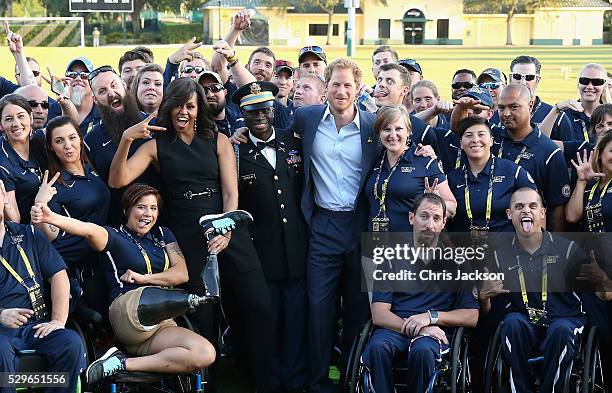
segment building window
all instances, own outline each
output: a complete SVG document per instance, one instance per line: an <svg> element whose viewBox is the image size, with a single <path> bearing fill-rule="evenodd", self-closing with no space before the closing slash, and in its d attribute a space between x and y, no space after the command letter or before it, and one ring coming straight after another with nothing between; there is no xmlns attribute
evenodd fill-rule
<svg viewBox="0 0 612 393"><path fill-rule="evenodd" d="M378 22L378 28L379 34L378 32L378 37L382 39L386 39L390 38L390 19L379 19Z"/></svg>
<svg viewBox="0 0 612 393"><path fill-rule="evenodd" d="M449 20L447 19L438 19L437 22L437 38L440 39L448 39L449 37Z"/></svg>
<svg viewBox="0 0 612 393"><path fill-rule="evenodd" d="M312 36L327 36L328 30L328 24L309 24L309 35ZM339 36L339 25L337 24L333 24L333 28L332 33L333 36Z"/></svg>

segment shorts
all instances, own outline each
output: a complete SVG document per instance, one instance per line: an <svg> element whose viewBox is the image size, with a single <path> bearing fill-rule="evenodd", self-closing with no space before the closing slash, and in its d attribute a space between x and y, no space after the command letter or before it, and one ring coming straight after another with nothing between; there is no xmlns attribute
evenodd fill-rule
<svg viewBox="0 0 612 393"><path fill-rule="evenodd" d="M138 315L138 308L142 291L148 286L145 286L132 290L115 298L110 307L109 312L109 318L114 333L116 337L125 347L129 353L138 356L143 356L151 354L149 348L155 336L165 328L178 325L171 319L165 320L154 326L144 326L139 322Z"/></svg>

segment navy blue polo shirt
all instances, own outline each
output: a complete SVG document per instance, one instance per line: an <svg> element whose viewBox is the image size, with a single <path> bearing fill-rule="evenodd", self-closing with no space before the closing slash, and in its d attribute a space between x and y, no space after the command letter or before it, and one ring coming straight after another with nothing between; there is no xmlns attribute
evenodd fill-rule
<svg viewBox="0 0 612 393"><path fill-rule="evenodd" d="M523 249L516 237L506 244L493 252L494 261L500 272L504 272L504 288L511 290L509 294L502 294L499 304L504 304L506 312L521 312L526 314L526 309L521 295L518 271L518 262L523 268L528 297L529 307L542 309L542 284L543 262L547 259L548 285L548 299L546 305L546 309L550 318L569 317L580 317L584 316L580 294L576 292L560 292L556 285L567 282L567 270L569 265L588 263L588 259L585 253L574 242L552 233L543 230L543 241L541 247L531 255Z"/></svg>
<svg viewBox="0 0 612 393"><path fill-rule="evenodd" d="M175 64L171 62L168 58L167 60L163 75L163 83L164 91L170 83L176 78L178 77L179 65L180 64Z"/></svg>
<svg viewBox="0 0 612 393"><path fill-rule="evenodd" d="M494 143L492 147L492 153L499 157L499 151L502 150L502 157L517 163L527 171L535 181L538 190L542 191L546 207L553 207L566 204L570 196L569 176L564 158L560 148L549 138L541 133L537 127L532 123L533 130L521 141L513 141L505 128L497 129L494 133Z"/></svg>
<svg viewBox="0 0 612 393"><path fill-rule="evenodd" d="M104 261L102 265L110 292L109 297L110 302L121 294L140 287L140 284L124 283L119 279L128 269L141 274L147 274L147 267L142 253L136 243L137 241L148 255L153 273L159 273L163 271L165 263L164 252L165 245L176 242L176 238L167 227L154 227L145 237L140 237L125 226L121 226L119 230L105 225L108 236L108 242L103 252Z"/></svg>
<svg viewBox="0 0 612 393"><path fill-rule="evenodd" d="M12 93L20 87L20 86L11 81L4 78L4 77L0 76L0 98L4 97L4 96Z"/></svg>
<svg viewBox="0 0 612 393"><path fill-rule="evenodd" d="M34 200L40 186L41 178L41 170L39 161L34 151L32 144L30 146L29 160L22 159L15 151L4 136L0 140L0 178L4 183L7 192L14 191L22 223L30 223L30 208L34 204Z"/></svg>
<svg viewBox="0 0 612 393"><path fill-rule="evenodd" d="M539 126L548 114L552 108L551 105L544 102L537 96L536 97L533 108L531 114L531 122Z"/></svg>
<svg viewBox="0 0 612 393"><path fill-rule="evenodd" d="M427 157L415 156L416 146L414 142L407 150L389 181L385 200L386 214L389 219L389 232L408 232L413 231L408 219L409 212L413 211L414 202L419 195L423 193L425 176L427 177L430 187L437 178L439 183L447 180L438 161ZM377 216L380 207L379 200L374 198L374 185L381 166L377 164L368 179L365 189L370 206L370 215L369 230L373 229L371 219ZM385 156L378 183L378 195L382 195L382 184L389 174L391 169Z"/></svg>
<svg viewBox="0 0 612 393"><path fill-rule="evenodd" d="M442 164L445 173L449 173L461 165L462 160L465 156L462 153L460 145L460 138L451 130L448 127L444 128L434 127L433 129L438 142L438 158Z"/></svg>
<svg viewBox="0 0 612 393"><path fill-rule="evenodd" d="M465 174L467 170L471 210L473 217L473 225L483 227L486 223L486 204L490 179L493 175L492 192L491 219L488 225L491 232L506 232L515 231L512 222L507 218L506 210L509 206L512 193L522 187L536 188L534 181L526 171L514 162L492 156L481 172L475 177L469 167L469 163L466 159L462 167L454 170L448 174L449 186L457 201L457 211L455 216L449 224L448 231L469 232L470 222L467 216L465 200ZM490 174L493 161L495 159L494 173Z"/></svg>
<svg viewBox="0 0 612 393"><path fill-rule="evenodd" d="M31 225L19 224L11 222L4 222L6 230L0 254L23 279L26 285L30 287L34 285L19 251L14 242L18 243L22 247L26 254L36 278L36 282L43 287L50 278L60 271L66 268L61 256L51 245L44 234L38 229ZM26 288L19 284L4 266L0 264L0 308L32 308ZM9 329L0 324L0 332L5 329ZM35 322L33 316L28 323ZM48 308L49 314L52 309Z"/></svg>
<svg viewBox="0 0 612 393"><path fill-rule="evenodd" d="M83 120L79 126L82 135L87 135L93 128L93 127L101 122L101 117L98 110L96 105L94 104L91 110L87 116ZM62 111L59 103L55 102L54 103L50 103L50 107L48 113L48 121L54 118L62 115Z"/></svg>
<svg viewBox="0 0 612 393"><path fill-rule="evenodd" d="M225 109L225 118L222 120L215 120L215 123L219 132L222 133L228 137L231 137L235 131L237 129L245 126L244 119L241 113L234 111L231 106L226 104Z"/></svg>
<svg viewBox="0 0 612 393"><path fill-rule="evenodd" d="M577 158L576 153L580 152L582 158L583 151L586 150L589 154L594 150L595 144L590 142L582 141L563 141L563 149L564 157L568 165L572 167L571 162L572 158L575 162Z"/></svg>
<svg viewBox="0 0 612 393"><path fill-rule="evenodd" d="M426 145L430 145L438 155L439 151L438 140L435 132L433 127L426 123L424 121L413 115L410 115L410 119L412 127L411 137L411 141L416 145L421 144Z"/></svg>
<svg viewBox="0 0 612 393"><path fill-rule="evenodd" d="M587 205L594 206L601 202L601 211L603 218L604 227L603 231L608 232L612 232L612 184L608 186L602 198L603 187L600 189L601 182L595 189L591 200L589 203L588 199L592 189L596 182L594 178L588 183L583 196L583 205L585 209ZM582 222L584 230L588 232L588 227L586 213L584 213ZM604 182L603 186L605 186Z"/></svg>
<svg viewBox="0 0 612 393"><path fill-rule="evenodd" d="M85 164L85 176L73 174L65 170L60 173L64 183L55 182L57 193L48 204L50 209L56 213L83 221L92 223L102 226L107 224L108 213L110 200L110 192L106 185L89 164ZM84 263L96 263L97 255L88 244L85 238L61 231L52 244L60 253L69 267L80 267Z"/></svg>
<svg viewBox="0 0 612 393"><path fill-rule="evenodd" d="M571 109L566 109L559 114L553 125L550 138L555 140L566 141L581 141L590 140L592 136L589 133L591 119L583 112L578 112ZM587 138L584 137L586 133Z"/></svg>
<svg viewBox="0 0 612 393"><path fill-rule="evenodd" d="M503 128L501 122L499 112L498 110L494 110L492 115L488 122L489 122L490 125L492 130L496 129L497 128Z"/></svg>

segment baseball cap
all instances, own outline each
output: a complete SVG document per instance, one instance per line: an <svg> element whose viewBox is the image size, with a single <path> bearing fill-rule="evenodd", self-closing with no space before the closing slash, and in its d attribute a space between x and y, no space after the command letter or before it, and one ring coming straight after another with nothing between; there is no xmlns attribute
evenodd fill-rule
<svg viewBox="0 0 612 393"><path fill-rule="evenodd" d="M290 61L280 59L275 61L275 73L277 74L284 71L288 72L290 76L293 76L294 72L293 67L293 63Z"/></svg>
<svg viewBox="0 0 612 393"><path fill-rule="evenodd" d="M73 65L78 62L82 63L87 70L88 72L92 72L94 69L93 63L88 59L84 57L79 57L72 59L68 64L65 71L70 71Z"/></svg>
<svg viewBox="0 0 612 393"><path fill-rule="evenodd" d="M479 85L482 81L482 77L483 78L487 76L491 78L496 82L501 82L505 84L507 83L507 78L505 74L500 70L496 68L486 68L486 69L482 71L480 75L478 77L477 82Z"/></svg>
<svg viewBox="0 0 612 393"><path fill-rule="evenodd" d="M197 81L201 84L201 80L206 76L209 76L216 80L217 83L223 84L222 80L220 76L220 75L215 72L211 71L204 71L198 75Z"/></svg>
<svg viewBox="0 0 612 393"><path fill-rule="evenodd" d="M326 56L323 49L319 46L306 46L301 49L299 53L298 62L299 63L301 64L303 62L303 58L308 54L312 54L314 55L327 64Z"/></svg>
<svg viewBox="0 0 612 393"><path fill-rule="evenodd" d="M470 88L466 93L461 96L464 97L470 97L478 100L484 105L490 108L493 108L493 100L491 95L488 90L481 88L477 86L473 86L475 87Z"/></svg>
<svg viewBox="0 0 612 393"><path fill-rule="evenodd" d="M415 71L422 75L422 70L420 65L416 60L412 59L401 59L396 63L403 66L410 71L410 70Z"/></svg>

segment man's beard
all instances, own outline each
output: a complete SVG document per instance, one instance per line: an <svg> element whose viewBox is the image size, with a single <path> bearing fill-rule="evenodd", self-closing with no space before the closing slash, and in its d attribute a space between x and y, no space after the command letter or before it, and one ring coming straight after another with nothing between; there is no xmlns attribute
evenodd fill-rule
<svg viewBox="0 0 612 393"><path fill-rule="evenodd" d="M118 144L124 131L138 122L142 121L142 117L135 101L131 96L127 95L123 98L123 113L115 113L109 106L98 105L98 109L103 123L114 143Z"/></svg>
<svg viewBox="0 0 612 393"><path fill-rule="evenodd" d="M214 117L220 114L225 108L225 100L221 100L213 103L207 102L208 107L210 110L213 117Z"/></svg>
<svg viewBox="0 0 612 393"><path fill-rule="evenodd" d="M83 99L84 99L86 95L86 89L80 86L76 86L71 89L70 96L70 100L74 105L78 107L83 103Z"/></svg>

